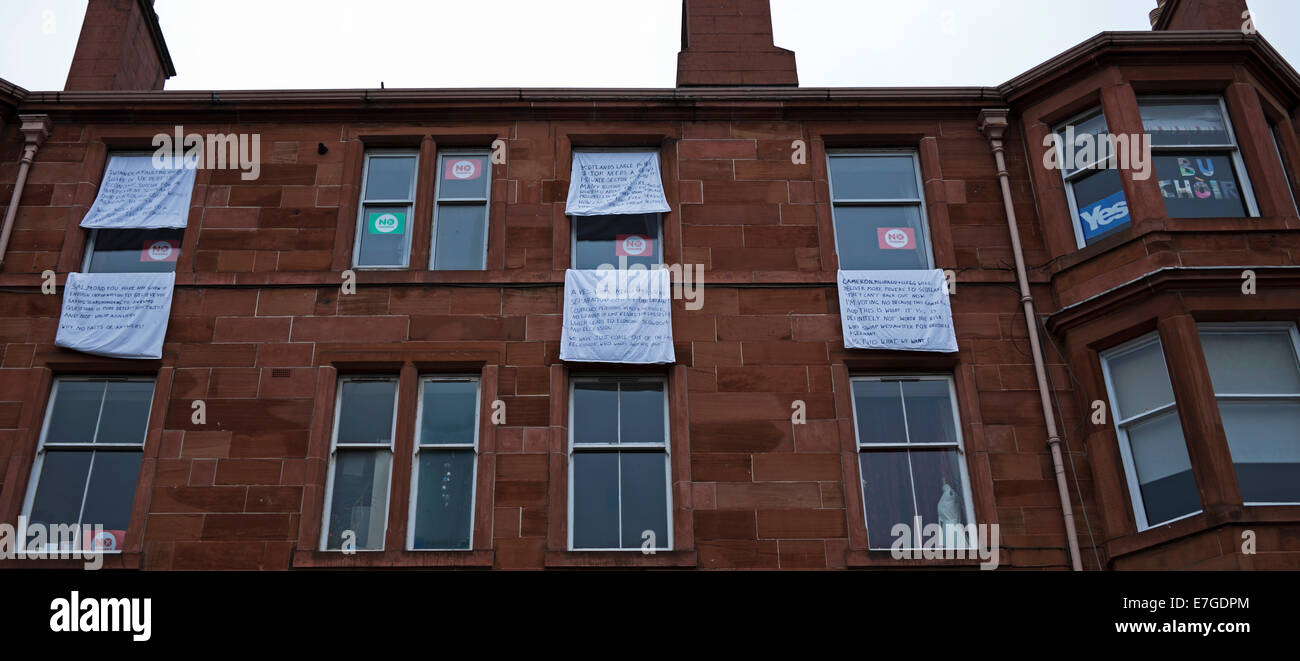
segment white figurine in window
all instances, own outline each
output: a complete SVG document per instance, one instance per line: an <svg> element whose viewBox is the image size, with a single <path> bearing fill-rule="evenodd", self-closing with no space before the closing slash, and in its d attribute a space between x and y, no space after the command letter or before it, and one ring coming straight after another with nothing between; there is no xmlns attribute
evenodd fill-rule
<svg viewBox="0 0 1300 661"><path fill-rule="evenodd" d="M942 529L946 547L950 541L954 548L966 548L965 530L962 524L957 494L953 488L948 483L944 477L942 487L943 493L938 503L937 510L938 521Z"/></svg>

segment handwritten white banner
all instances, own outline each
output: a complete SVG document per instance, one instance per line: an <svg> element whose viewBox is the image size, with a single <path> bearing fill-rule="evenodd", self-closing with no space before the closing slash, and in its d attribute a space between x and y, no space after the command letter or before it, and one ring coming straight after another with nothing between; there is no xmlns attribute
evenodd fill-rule
<svg viewBox="0 0 1300 661"><path fill-rule="evenodd" d="M888 349L922 351L957 352L957 346L945 277L942 269L922 270L838 271L838 286L842 327L845 348Z"/></svg>
<svg viewBox="0 0 1300 661"><path fill-rule="evenodd" d="M566 211L568 215L581 216L620 214L663 213L671 211L663 191L657 152L574 152Z"/></svg>
<svg viewBox="0 0 1300 661"><path fill-rule="evenodd" d="M671 322L671 284L668 270L571 270L566 271L564 313L560 353L560 359L568 361L649 364L675 362Z"/></svg>
<svg viewBox="0 0 1300 661"><path fill-rule="evenodd" d="M94 203L80 225L87 228L141 229L156 228L186 228L196 171L193 167L157 168L152 156L147 155L111 156Z"/></svg>
<svg viewBox="0 0 1300 661"><path fill-rule="evenodd" d="M57 346L108 357L143 359L161 358L161 350L168 323L175 278L174 272L159 273L69 273L63 296L63 305L55 342Z"/></svg>

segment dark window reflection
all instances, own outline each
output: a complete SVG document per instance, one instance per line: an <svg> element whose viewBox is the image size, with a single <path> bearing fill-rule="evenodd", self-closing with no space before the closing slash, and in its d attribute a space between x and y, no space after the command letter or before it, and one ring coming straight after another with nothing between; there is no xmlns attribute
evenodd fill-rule
<svg viewBox="0 0 1300 661"><path fill-rule="evenodd" d="M475 452L469 449L442 451L424 449L419 452L418 478L414 546L418 549L470 549L475 458Z"/></svg>
<svg viewBox="0 0 1300 661"><path fill-rule="evenodd" d="M169 272L175 270L184 235L184 229L98 229L94 231L93 247L87 271L91 273Z"/></svg>
<svg viewBox="0 0 1300 661"><path fill-rule="evenodd" d="M1153 158L1161 192L1168 217L1175 218L1243 217L1247 215L1247 209L1230 156L1214 153L1188 152L1176 155L1158 155Z"/></svg>
<svg viewBox="0 0 1300 661"><path fill-rule="evenodd" d="M639 264L649 266L662 263L662 247L659 238L660 214L637 214L633 215L577 216L572 218L575 228L574 269L595 269L604 264L617 268L624 264L628 266Z"/></svg>

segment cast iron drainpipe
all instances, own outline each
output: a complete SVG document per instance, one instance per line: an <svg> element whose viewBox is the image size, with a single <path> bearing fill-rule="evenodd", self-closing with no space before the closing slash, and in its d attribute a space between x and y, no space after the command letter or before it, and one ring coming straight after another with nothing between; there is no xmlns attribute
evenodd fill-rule
<svg viewBox="0 0 1300 661"><path fill-rule="evenodd" d="M1065 475L1061 446L1062 442L1051 402L1051 395L1046 376L1045 360L1039 338L1033 299L1030 291L1005 162L1003 139L1008 123L1006 109L984 109L979 114L979 128L989 140L994 158L1009 230L1024 316L1026 322L1042 409L1048 435L1047 442L1050 449L1063 516L1069 551L1073 570L1082 571L1080 549Z"/></svg>
<svg viewBox="0 0 1300 661"><path fill-rule="evenodd" d="M49 133L50 121L47 115L18 115L21 123L20 130L24 134L26 142L13 192L4 219L3 228L0 232L0 265L2 265L6 255L7 247L30 168L37 151Z"/></svg>

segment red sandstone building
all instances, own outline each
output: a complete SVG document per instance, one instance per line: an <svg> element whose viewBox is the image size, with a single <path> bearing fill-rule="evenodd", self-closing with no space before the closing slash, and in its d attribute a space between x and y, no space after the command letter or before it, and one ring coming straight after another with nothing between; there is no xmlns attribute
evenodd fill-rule
<svg viewBox="0 0 1300 661"><path fill-rule="evenodd" d="M0 80L0 203L8 204L0 284L0 522L103 523L122 547L105 564L140 569L299 569L342 566L457 567L865 568L974 566L973 561L894 558L888 525L914 516L1000 526L1001 568L1300 568L1300 366L1297 356L1300 75L1260 36L1242 28L1242 0L1169 0L1153 13L1151 32L1104 32L996 88L799 88L794 53L774 46L765 0L685 0L676 89L434 89L162 91L174 68L148 0L92 0L64 91L26 91ZM639 366L560 361L565 271L612 259L613 235L645 234L655 263L703 265L702 308L671 302L675 363ZM259 135L261 167L255 180L234 169L198 169L184 230L83 229L111 159L154 150L154 135L185 133ZM141 242L175 241L175 289L161 360L106 358L54 346L68 273L142 270ZM845 349L836 284L837 269L941 269L952 272L957 353ZM641 217L582 217L565 214L573 154L613 148L657 153L669 212ZM1064 132L1151 136L1153 173L1086 163L1050 167L1045 137ZM406 221L395 240L371 232L371 212L398 211ZM484 170L460 191L449 183L448 169L468 160ZM904 250L887 250L880 230L905 227ZM654 554L644 554L642 530L654 531ZM61 561L0 560L27 568Z"/></svg>

